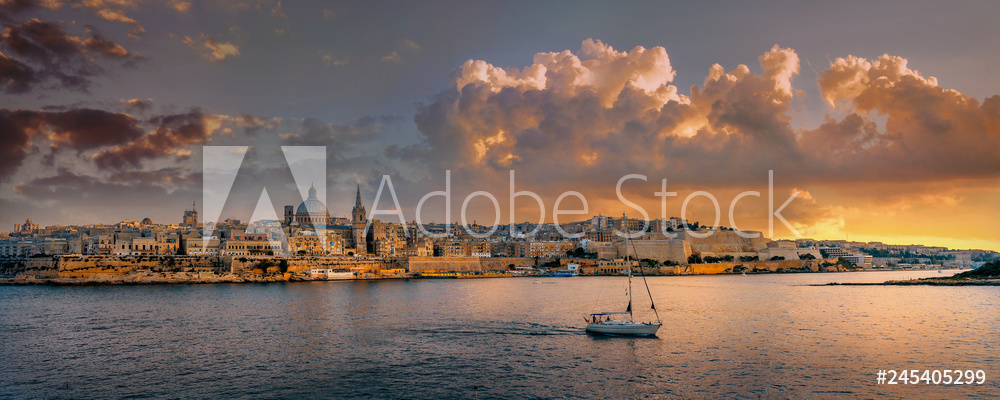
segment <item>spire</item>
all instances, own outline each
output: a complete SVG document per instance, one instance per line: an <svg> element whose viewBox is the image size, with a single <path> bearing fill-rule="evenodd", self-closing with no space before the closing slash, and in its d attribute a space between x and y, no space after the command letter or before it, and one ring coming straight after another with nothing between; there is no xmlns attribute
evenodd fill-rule
<svg viewBox="0 0 1000 400"><path fill-rule="evenodd" d="M192 211L196 211L196 200L193 200L192 205Z"/></svg>
<svg viewBox="0 0 1000 400"><path fill-rule="evenodd" d="M363 208L363 206L361 202L360 193L360 183L358 183L356 195L356 201L355 208L359 208L357 209Z"/></svg>

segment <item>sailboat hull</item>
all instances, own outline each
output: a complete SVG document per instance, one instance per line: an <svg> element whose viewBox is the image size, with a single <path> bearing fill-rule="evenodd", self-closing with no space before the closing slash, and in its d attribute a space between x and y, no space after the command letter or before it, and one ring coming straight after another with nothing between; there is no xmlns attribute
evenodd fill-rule
<svg viewBox="0 0 1000 400"><path fill-rule="evenodd" d="M640 336L646 336L655 335L660 326L659 324L637 323L614 321L604 322L589 323L586 328L587 332L600 334L615 335Z"/></svg>

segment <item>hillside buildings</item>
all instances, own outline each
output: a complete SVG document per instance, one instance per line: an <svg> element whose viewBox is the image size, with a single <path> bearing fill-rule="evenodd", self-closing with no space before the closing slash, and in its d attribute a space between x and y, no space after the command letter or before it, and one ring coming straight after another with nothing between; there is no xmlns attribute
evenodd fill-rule
<svg viewBox="0 0 1000 400"><path fill-rule="evenodd" d="M511 257L535 259L535 263L569 257L591 258L601 271L612 271L624 268L620 261L627 255L634 259L669 265L722 261L842 260L862 268L915 268L930 266L972 267L1000 256L996 252L976 250L952 251L942 247L806 239L773 241L759 235L750 239L736 231L725 227L706 227L677 218L648 220L616 218L600 215L581 221L563 224L561 229L574 237L566 238L553 224L518 223L494 227L472 224L469 232L458 222L424 224L422 231L448 234L438 238L425 237L414 221L404 225L369 218L358 187L350 217L333 217L312 186L307 197L297 206L285 205L282 220L245 223L232 218L217 222L200 223L195 205L184 211L178 224L158 224L147 218L140 221L124 220L113 225L61 226L41 227L28 219L8 233L0 233L0 257L26 257L71 254L134 256L188 255L222 257L272 256L413 257L488 258ZM634 233L646 231L629 242L628 249L620 233L623 227Z"/></svg>

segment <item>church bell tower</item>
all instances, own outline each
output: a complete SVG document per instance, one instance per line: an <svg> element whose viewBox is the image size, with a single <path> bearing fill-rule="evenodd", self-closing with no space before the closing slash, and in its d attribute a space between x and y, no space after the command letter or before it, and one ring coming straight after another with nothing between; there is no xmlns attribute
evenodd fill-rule
<svg viewBox="0 0 1000 400"><path fill-rule="evenodd" d="M366 211L361 201L360 194L360 183L357 189L356 202L352 212L352 231L355 243L355 254L367 254L367 243L365 231L367 223Z"/></svg>

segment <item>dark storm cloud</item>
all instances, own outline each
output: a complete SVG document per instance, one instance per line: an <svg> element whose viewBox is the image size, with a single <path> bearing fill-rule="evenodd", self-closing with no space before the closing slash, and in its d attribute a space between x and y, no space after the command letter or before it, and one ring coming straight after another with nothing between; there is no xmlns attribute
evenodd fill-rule
<svg viewBox="0 0 1000 400"><path fill-rule="evenodd" d="M128 10L136 10L140 1L132 0L44 0L40 1L30 0L5 0L0 3L0 18L11 19L12 15L31 10L42 8L53 10L59 10L65 5L75 9L83 9L95 16L106 21L122 23L130 25L133 29L129 36L135 39L146 32L142 24L127 15Z"/></svg>
<svg viewBox="0 0 1000 400"><path fill-rule="evenodd" d="M68 106L49 106L40 111L0 109L0 127L3 131L0 167L0 178L7 178L22 166L27 155L37 150L38 145L48 145L49 151L42 160L45 165L52 166L58 153L67 149L75 151L76 156L110 172L142 171L146 162L169 157L181 161L201 151L198 146L212 142L213 136L218 133L230 139L226 144L262 146L277 154L281 145L303 146L316 145L327 146L330 159L353 165L370 165L373 153L364 151L364 146L374 144L385 126L402 123L400 116L380 116L366 117L347 124L328 123L315 119L288 119L242 114L234 117L207 113L198 107L182 113L154 115L142 121L129 114ZM152 108L152 100L124 99L119 103L127 109L145 112Z"/></svg>
<svg viewBox="0 0 1000 400"><path fill-rule="evenodd" d="M107 73L101 62L108 61L130 66L144 59L141 55L130 51L99 33L94 27L85 26L86 39L69 34L61 25L33 18L20 22L15 21L13 14L30 7L21 2L0 8L0 20L4 28L0 36L0 90L9 93L26 93L38 87L47 87L86 91L94 77Z"/></svg>
<svg viewBox="0 0 1000 400"><path fill-rule="evenodd" d="M114 113L91 109L74 109L61 111L0 110L0 129L4 134L1 139L0 151L3 155L0 162L0 180L8 177L20 166L28 152L30 144L36 135L43 135L49 139L51 151L47 157L49 163L56 152L64 148L69 148L81 152L102 147L127 143L140 137L142 133L137 120L128 114Z"/></svg>
<svg viewBox="0 0 1000 400"><path fill-rule="evenodd" d="M33 0L4 0L0 2L0 21L3 21L10 17L10 15L34 8L38 6L37 2Z"/></svg>
<svg viewBox="0 0 1000 400"><path fill-rule="evenodd" d="M6 179L18 169L26 156L30 145L31 138L42 122L35 112L20 110L0 110L0 129L3 133L0 137L0 180Z"/></svg>
<svg viewBox="0 0 1000 400"><path fill-rule="evenodd" d="M327 145L330 162L327 169L331 182L345 183L334 190L353 189L356 180L350 176L378 167L365 146L382 146L374 143L386 125L401 123L402 118L397 116L366 117L347 124L333 124L314 119L305 120L276 118L250 115L229 116L207 113L200 109L174 114L159 115L140 120L126 114L68 107L49 107L43 111L0 110L0 130L13 133L3 137L0 171L5 178L27 165L25 159L41 145L49 144L54 150L41 159L54 167L41 170L42 177L27 171L12 187L15 197L9 200L7 209L20 215L29 214L40 221L91 222L142 216L163 217L164 211L149 212L149 205L176 204L179 209L200 197L202 174L182 165L150 168L151 161L164 158L183 159L201 154L200 145L212 142L220 132L222 144L250 145L251 150L242 164L226 209L239 218L249 218L262 189L266 188L276 204L297 204L301 199L281 151L281 145ZM60 214L50 216L31 203L40 201L56 204ZM67 157L54 160L52 156L59 149L75 149L77 159ZM78 161L93 162L98 169L94 173L76 169ZM354 198L340 192L335 201L352 202ZM278 137L278 132L292 132L286 141ZM121 104L132 105L145 102L124 100ZM67 167L61 162L68 162L75 167ZM122 205L110 209L109 204Z"/></svg>
<svg viewBox="0 0 1000 400"><path fill-rule="evenodd" d="M366 117L349 124L326 123L316 119L290 120L244 114L234 117L207 113L197 108L184 113L156 116L144 122L153 127L151 132L136 139L99 152L92 157L96 165L103 169L122 170L128 168L141 168L143 161L170 156L182 158L192 154L193 146L209 143L216 132L224 132L232 137L233 128L242 128L244 134L237 143L257 146L259 141L264 141L267 137L258 137L260 132L275 132L280 129L286 132L278 135L283 145L304 146L327 146L331 159L339 159L349 155L361 145L371 143L386 124L395 124L401 122L401 116L384 116Z"/></svg>
<svg viewBox="0 0 1000 400"><path fill-rule="evenodd" d="M112 113L104 111L91 109L76 109L60 112L43 114L51 130L49 137L55 143L61 146L65 145L77 151L82 151L129 142L140 137L143 133L138 125L138 121L130 115L121 113Z"/></svg>
<svg viewBox="0 0 1000 400"><path fill-rule="evenodd" d="M103 169L123 169L129 167L138 168L146 160L173 155L179 157L185 157L191 153L184 147L207 142L212 133L218 129L220 122L216 116L206 115L199 109L193 109L188 112L154 117L148 121L156 127L152 132L126 144L122 144L95 154L93 159L97 166Z"/></svg>

